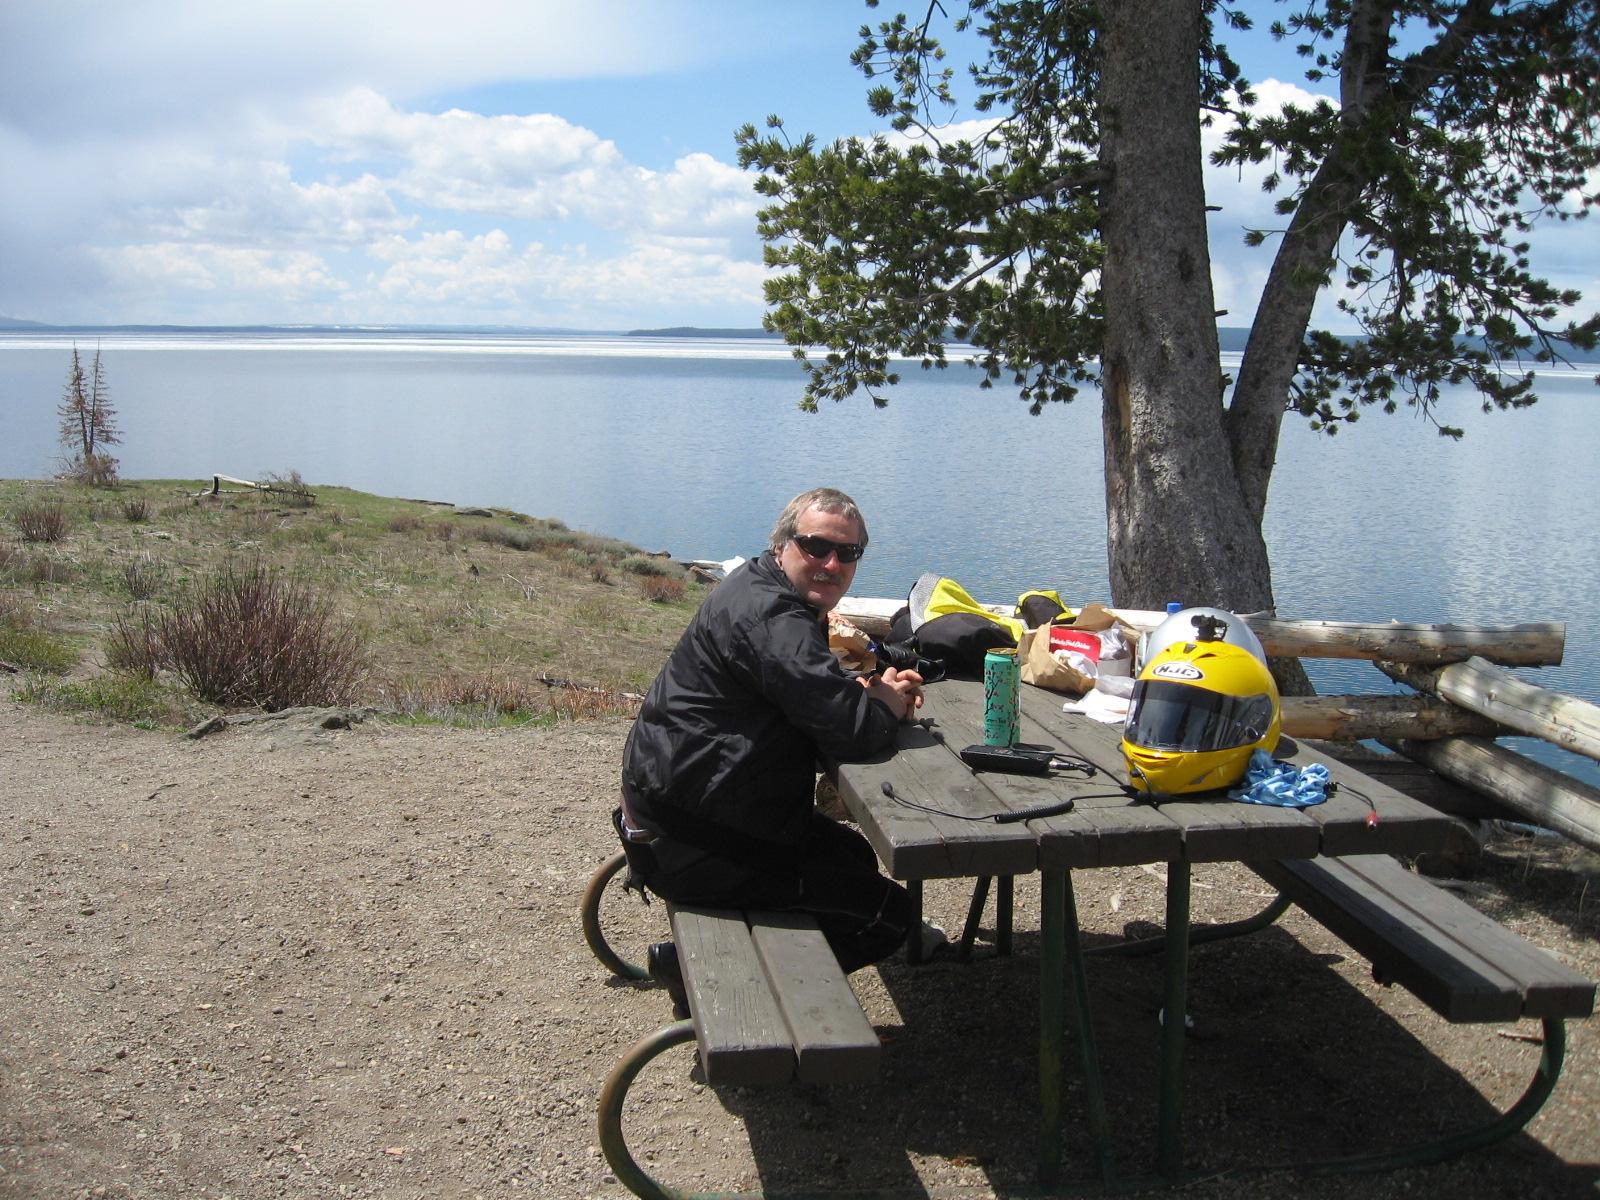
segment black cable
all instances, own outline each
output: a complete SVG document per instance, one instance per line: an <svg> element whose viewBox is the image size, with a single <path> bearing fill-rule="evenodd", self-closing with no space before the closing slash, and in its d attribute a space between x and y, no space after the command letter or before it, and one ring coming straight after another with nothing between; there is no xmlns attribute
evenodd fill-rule
<svg viewBox="0 0 1600 1200"><path fill-rule="evenodd" d="M890 781L884 781L881 785L882 793L892 801L905 807L958 820L979 822L1012 823L1072 810L1059 805L1048 805L1036 810L1012 810L996 814L973 815L953 812L910 800L900 795ZM1123 792L1090 794L1073 798L1072 803L1079 799L1122 798Z"/></svg>

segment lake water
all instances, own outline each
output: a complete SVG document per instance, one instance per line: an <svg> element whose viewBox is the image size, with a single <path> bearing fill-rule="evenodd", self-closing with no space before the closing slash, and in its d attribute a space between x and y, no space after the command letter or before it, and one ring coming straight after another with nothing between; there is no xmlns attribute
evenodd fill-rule
<svg viewBox="0 0 1600 1200"><path fill-rule="evenodd" d="M457 335L450 334L103 334L98 340L125 441L117 450L124 476L194 478L297 470L307 481L400 496L509 507L692 559L758 552L782 503L800 490L825 483L848 490L866 510L873 540L853 588L858 595L901 596L924 569L951 575L982 599L1005 600L1030 587L1056 587L1069 602L1108 598L1098 395L1033 416L1002 388L983 393L965 366L926 374L910 363L886 410L861 397L813 415L796 410L803 374L782 346L763 340ZM1600 702L1600 487L1600 394L1592 367L1541 374L1538 406L1520 413L1481 414L1470 392L1449 397L1442 418L1468 431L1454 444L1414 417L1370 415L1333 438L1312 434L1297 417L1286 421L1266 524L1280 615L1320 619L1488 622L1565 621L1568 632L1565 664L1524 675L1553 688ZM0 478L48 476L56 463L56 415L72 337L0 332ZM1365 663L1309 662L1319 691L1399 691ZM1552 751L1550 760L1599 784L1597 765ZM77 336L80 351L94 352L94 336Z"/></svg>

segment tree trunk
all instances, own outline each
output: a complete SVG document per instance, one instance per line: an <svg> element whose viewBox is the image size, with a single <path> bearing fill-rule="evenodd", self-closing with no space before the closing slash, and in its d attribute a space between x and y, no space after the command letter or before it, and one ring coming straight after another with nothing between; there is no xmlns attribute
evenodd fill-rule
<svg viewBox="0 0 1600 1200"><path fill-rule="evenodd" d="M1365 180L1340 147L1335 145L1312 178L1276 254L1252 324L1227 416L1229 444L1246 506L1258 523L1262 520L1287 400L1315 302L1334 260L1334 254ZM1387 91L1384 67L1393 10L1389 0L1357 0L1348 23L1341 73L1341 119L1348 127L1364 121L1375 99Z"/></svg>
<svg viewBox="0 0 1600 1200"><path fill-rule="evenodd" d="M1105 339L1102 358L1103 414L1109 557L1113 601L1118 607L1159 608L1169 601L1214 605L1241 612L1273 609L1269 561L1258 518L1244 502L1223 422L1220 360L1205 222L1198 98L1200 7L1189 0L1119 0L1103 7L1102 162L1111 179L1103 189Z"/></svg>

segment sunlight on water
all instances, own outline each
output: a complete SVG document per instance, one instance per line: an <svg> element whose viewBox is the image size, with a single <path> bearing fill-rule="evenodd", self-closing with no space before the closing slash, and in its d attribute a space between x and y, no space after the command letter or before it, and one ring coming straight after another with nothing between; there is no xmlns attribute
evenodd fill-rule
<svg viewBox="0 0 1600 1200"><path fill-rule="evenodd" d="M982 392L965 364L926 373L909 363L885 410L861 396L813 415L797 411L804 377L782 344L763 340L440 334L279 333L114 334L98 338L126 440L119 450L123 473L135 477L255 476L294 468L308 480L415 498L507 506L694 559L758 553L782 504L797 491L825 482L852 492L868 514L873 542L854 587L858 595L901 596L924 569L954 576L981 598L1006 599L1029 587L1056 587L1072 601L1108 598L1098 396L1091 392L1034 418L1004 389ZM1482 414L1470 394L1450 396L1441 418L1468 430L1456 444L1411 415L1370 415L1333 437L1314 434L1295 417L1285 423L1266 524L1280 614L1333 619L1481 622L1564 621L1569 629L1565 665L1525 674L1560 690L1600 701L1600 567L1597 394L1589 371L1541 373L1539 404L1527 412ZM55 462L55 418L71 336L0 334L0 477L47 476ZM1398 690L1368 664L1311 663L1321 691Z"/></svg>

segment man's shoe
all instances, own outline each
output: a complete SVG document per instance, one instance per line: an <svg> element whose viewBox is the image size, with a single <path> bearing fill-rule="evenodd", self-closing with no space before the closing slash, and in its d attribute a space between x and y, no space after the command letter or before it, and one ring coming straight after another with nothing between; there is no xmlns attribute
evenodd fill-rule
<svg viewBox="0 0 1600 1200"><path fill-rule="evenodd" d="M647 967L650 978L665 987L672 1002L672 1013L675 1020L687 1019L690 1015L686 991L677 949L674 943L668 941L651 944L647 952Z"/></svg>

